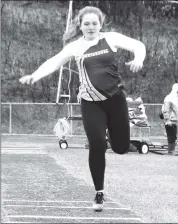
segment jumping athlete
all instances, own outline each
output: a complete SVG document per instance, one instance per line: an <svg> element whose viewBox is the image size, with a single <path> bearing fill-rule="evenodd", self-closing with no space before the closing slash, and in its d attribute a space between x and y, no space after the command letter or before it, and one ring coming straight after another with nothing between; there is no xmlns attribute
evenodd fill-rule
<svg viewBox="0 0 178 224"><path fill-rule="evenodd" d="M33 84L42 78L49 75L58 69L74 56L78 66L80 82L79 94L78 96L81 100L81 107L83 123L89 144L89 166L94 185L96 191L96 195L94 200L93 207L94 211L100 211L103 209L104 199L104 184L105 162L106 141L105 137L106 133L106 128L108 128L112 149L115 153L122 154L127 153L129 149L130 139L130 132L128 110L125 94L123 90L123 83L118 71L115 55L119 48L132 52L135 58L129 62L125 63L129 67L132 72L137 72L142 68L146 53L145 45L142 42L116 32L100 32L104 21L104 16L99 8L88 6L79 11L79 15L77 17L76 31L79 30L83 35L74 40L66 45L59 53L45 62L31 75L24 76L20 80L21 83ZM69 39L72 38L72 32L71 38L69 34Z"/></svg>

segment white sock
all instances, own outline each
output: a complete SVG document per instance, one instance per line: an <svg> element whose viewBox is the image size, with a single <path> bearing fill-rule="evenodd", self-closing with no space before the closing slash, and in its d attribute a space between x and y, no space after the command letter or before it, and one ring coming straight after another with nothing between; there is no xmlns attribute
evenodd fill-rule
<svg viewBox="0 0 178 224"><path fill-rule="evenodd" d="M100 190L98 192L97 190L97 194L99 192L102 192L104 195L104 190Z"/></svg>

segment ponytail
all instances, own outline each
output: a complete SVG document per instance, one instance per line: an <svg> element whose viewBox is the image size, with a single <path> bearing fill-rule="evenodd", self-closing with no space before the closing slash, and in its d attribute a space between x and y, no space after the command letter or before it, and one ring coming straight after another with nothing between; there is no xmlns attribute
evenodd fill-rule
<svg viewBox="0 0 178 224"><path fill-rule="evenodd" d="M68 31L64 33L63 38L63 45L64 45L68 42L79 36L81 33L82 35L80 28L78 20L78 16L74 18L75 19L71 21L69 25Z"/></svg>

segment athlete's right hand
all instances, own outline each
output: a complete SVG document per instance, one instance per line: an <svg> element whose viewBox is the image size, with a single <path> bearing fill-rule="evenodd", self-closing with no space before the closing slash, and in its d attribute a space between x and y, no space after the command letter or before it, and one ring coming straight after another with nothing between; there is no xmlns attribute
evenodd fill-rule
<svg viewBox="0 0 178 224"><path fill-rule="evenodd" d="M23 84L34 84L36 80L35 81L34 76L30 75L27 75L22 77L18 80Z"/></svg>

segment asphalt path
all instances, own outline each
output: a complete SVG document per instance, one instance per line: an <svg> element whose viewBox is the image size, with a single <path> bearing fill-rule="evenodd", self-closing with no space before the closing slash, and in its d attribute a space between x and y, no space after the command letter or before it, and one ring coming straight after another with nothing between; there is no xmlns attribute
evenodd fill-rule
<svg viewBox="0 0 178 224"><path fill-rule="evenodd" d="M148 154L144 155L134 152L123 155L118 155L109 150L107 151L106 156L105 194L106 196L105 207L102 212L94 212L91 208L95 193L88 166L88 150L78 146L74 145L65 150L59 148L57 139L53 138L34 139L24 138L17 138L6 138L2 140L1 154L2 168L1 183L2 209L2 223L35 223L39 222L44 223L130 223L148 222L157 223L174 223L178 222L178 186L177 172L178 170L177 156L169 156L166 149L156 149L162 154L156 154L150 151Z"/></svg>

